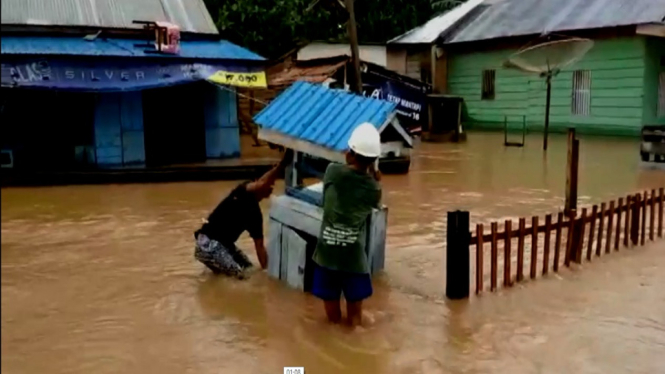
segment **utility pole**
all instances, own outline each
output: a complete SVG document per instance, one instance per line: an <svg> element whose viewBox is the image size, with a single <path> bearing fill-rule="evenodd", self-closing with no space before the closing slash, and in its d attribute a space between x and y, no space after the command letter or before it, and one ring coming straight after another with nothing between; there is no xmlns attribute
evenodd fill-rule
<svg viewBox="0 0 665 374"><path fill-rule="evenodd" d="M351 91L356 93L362 95L362 84L360 66L360 62L358 40L354 7L354 0L344 0L345 6L349 14L349 19L347 25L347 29L352 55L352 61L354 69L353 76L351 82Z"/></svg>

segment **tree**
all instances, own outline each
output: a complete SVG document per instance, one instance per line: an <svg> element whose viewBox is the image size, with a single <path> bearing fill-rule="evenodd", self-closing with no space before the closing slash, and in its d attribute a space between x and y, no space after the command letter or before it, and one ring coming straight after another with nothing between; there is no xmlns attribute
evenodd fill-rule
<svg viewBox="0 0 665 374"><path fill-rule="evenodd" d="M447 11L465 2L465 0L431 0L431 7L433 11L437 14L439 14Z"/></svg>
<svg viewBox="0 0 665 374"><path fill-rule="evenodd" d="M266 57L277 57L306 42L315 40L346 41L346 22L349 16L336 0L321 0L313 6L313 0L204 0L222 36L227 39L252 50ZM430 0L356 0L355 9L360 43L383 43L393 37L401 34L427 21L433 14Z"/></svg>

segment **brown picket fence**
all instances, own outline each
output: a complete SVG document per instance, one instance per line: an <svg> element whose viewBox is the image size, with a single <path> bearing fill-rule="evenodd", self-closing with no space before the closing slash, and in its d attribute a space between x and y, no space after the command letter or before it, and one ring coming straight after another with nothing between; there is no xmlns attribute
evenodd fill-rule
<svg viewBox="0 0 665 374"><path fill-rule="evenodd" d="M639 246L663 237L663 219L664 189L660 188L657 193L653 190L597 205L566 215L559 213L554 217L550 214L541 219L537 216L532 217L528 227L526 218L520 218L515 227L512 220L506 220L501 229L498 222L491 223L488 234L483 224L477 224L475 232L471 233L470 244L475 250L475 291L477 295L484 291L487 278L489 276L489 291L498 290L500 278L504 287L510 287L525 280L525 267L528 267L528 278L533 279L547 275L550 271L558 272L561 267L602 256L621 249Z"/></svg>

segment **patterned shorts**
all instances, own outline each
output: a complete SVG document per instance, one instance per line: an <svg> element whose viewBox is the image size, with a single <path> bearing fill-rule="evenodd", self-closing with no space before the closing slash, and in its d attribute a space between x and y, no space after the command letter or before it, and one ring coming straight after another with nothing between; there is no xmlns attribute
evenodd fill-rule
<svg viewBox="0 0 665 374"><path fill-rule="evenodd" d="M226 246L215 240L210 239L206 235L199 233L197 237L194 256L197 260L207 266L214 274L222 274L242 279L246 278L247 274L246 270L254 267L246 255L235 246Z"/></svg>

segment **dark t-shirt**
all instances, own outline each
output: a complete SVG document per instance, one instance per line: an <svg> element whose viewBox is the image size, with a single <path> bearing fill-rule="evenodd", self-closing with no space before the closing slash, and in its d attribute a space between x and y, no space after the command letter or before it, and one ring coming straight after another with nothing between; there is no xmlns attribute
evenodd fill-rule
<svg viewBox="0 0 665 374"><path fill-rule="evenodd" d="M212 239L224 244L231 245L235 243L244 231L248 231L250 235L253 239L263 239L263 219L261 210L258 202L255 196L251 193L247 191L246 187L248 182L244 182L236 187L227 197L223 199L210 215L207 222L194 234L202 233Z"/></svg>
<svg viewBox="0 0 665 374"><path fill-rule="evenodd" d="M365 251L366 222L373 209L378 208L381 198L381 189L379 183L368 174L359 172L346 165L331 163L327 168L324 178L322 227L314 254L313 259L318 265L333 270L355 273L369 273L368 261Z"/></svg>

